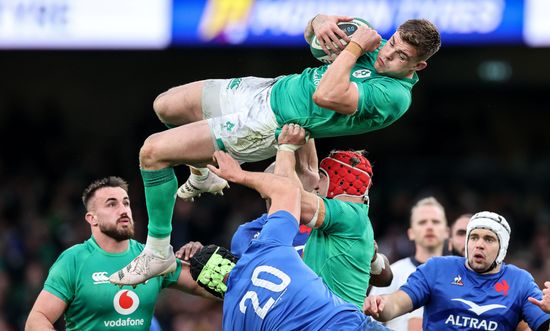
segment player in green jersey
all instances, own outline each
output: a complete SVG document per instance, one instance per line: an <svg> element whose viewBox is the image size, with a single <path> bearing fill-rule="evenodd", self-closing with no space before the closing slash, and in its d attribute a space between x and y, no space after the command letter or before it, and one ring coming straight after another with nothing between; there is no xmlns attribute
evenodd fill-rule
<svg viewBox="0 0 550 331"><path fill-rule="evenodd" d="M158 216L150 217L147 245L155 254L136 260L127 267L131 270L143 270L140 261L156 260L159 268L149 268L149 272L130 272L121 277L117 274L112 275L111 281L120 284L139 284L170 267L174 260L173 253L168 248L171 230L171 216L175 194L188 201L204 192L221 193L227 182L210 173L204 166L211 162L214 150L223 150L239 161L244 162L263 160L275 156L277 143L276 136L277 129L288 123L297 123L306 129L312 138L359 134L387 127L403 115L411 104L411 89L418 80L416 72L425 68L426 62L440 47L440 36L435 26L427 20L409 20L402 24L386 43L374 29L362 26L349 38L338 27L337 22L353 19L349 17L317 15L308 23L304 35L309 43L314 35L320 40L341 45L340 37L348 42L332 64L306 69L301 73L269 79L252 77L194 82L173 88L157 97L153 106L160 119L172 129L151 135L145 141L140 151L140 164L144 181L152 183L145 191L148 209ZM173 167L180 164L192 165L191 176L179 189ZM317 176L315 166L311 163L312 176ZM304 152L303 160L308 158L306 148Z"/></svg>
<svg viewBox="0 0 550 331"><path fill-rule="evenodd" d="M92 234L91 238L64 251L51 268L44 286L33 307L26 323L25 330L53 330L53 324L64 314L67 330L111 330L115 328L127 330L149 330L155 304L159 293L163 288L172 287L186 292L208 297L213 297L194 282L189 271L189 266L178 262L165 276L150 279L146 284L135 288L115 286L109 282L108 276L122 267L141 253L144 248L142 244L132 239L134 234L134 221L127 191L128 187L125 181L118 177L108 177L94 182L84 191L82 198L86 209L85 219L90 225Z"/></svg>
<svg viewBox="0 0 550 331"><path fill-rule="evenodd" d="M370 282L375 281L375 286L388 286L392 280L392 275L388 260L380 254L376 254L372 228L369 216L368 193L371 185L372 169L369 161L361 152L347 151L334 151L320 162L321 179L316 188L317 195L303 188L295 171L295 155L292 151L302 144L305 136L305 130L297 125L290 124L283 127L278 139L280 143L276 158L274 173L281 176L291 178L301 186L301 204L300 223L313 228L305 244L303 260L316 274L320 276L331 291L342 299L361 308ZM240 226L231 241L244 241L243 246L234 246L241 251L232 251L233 254L240 256L254 236L253 231L247 231ZM188 259L203 245L194 241L179 249L177 254ZM256 222L254 227L259 227Z"/></svg>
<svg viewBox="0 0 550 331"><path fill-rule="evenodd" d="M375 259L374 235L369 215L369 190L372 184L372 168L370 162L360 151L334 151L322 159L319 165L320 179L316 189L316 194L302 190L301 195L301 221L313 229L306 243L303 256L304 262L318 274L332 291L346 301L361 307L369 285L371 274L386 276L377 278L390 280L381 286L387 286L392 277L388 261L377 255ZM296 178L294 153L290 153L285 150L296 148L305 133L304 129L297 125L291 124L284 126L279 139L279 150L275 170L276 174Z"/></svg>

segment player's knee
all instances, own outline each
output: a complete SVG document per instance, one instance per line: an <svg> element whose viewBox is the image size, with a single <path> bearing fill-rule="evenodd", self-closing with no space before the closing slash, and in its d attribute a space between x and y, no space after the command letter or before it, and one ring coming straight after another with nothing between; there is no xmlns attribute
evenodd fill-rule
<svg viewBox="0 0 550 331"><path fill-rule="evenodd" d="M169 99L168 92L165 92L157 96L153 103L153 108L159 119L164 123L169 123L168 121L170 113L169 110Z"/></svg>
<svg viewBox="0 0 550 331"><path fill-rule="evenodd" d="M175 89L171 89L159 95L153 102L153 108L159 120L169 127L178 126L195 120L189 120L188 115L189 101L186 93L181 88L178 93Z"/></svg>
<svg viewBox="0 0 550 331"><path fill-rule="evenodd" d="M161 162L160 155L161 146L161 142L159 138L159 134L153 134L146 139L140 150L139 157L140 164L142 168L149 168L154 167L157 163Z"/></svg>

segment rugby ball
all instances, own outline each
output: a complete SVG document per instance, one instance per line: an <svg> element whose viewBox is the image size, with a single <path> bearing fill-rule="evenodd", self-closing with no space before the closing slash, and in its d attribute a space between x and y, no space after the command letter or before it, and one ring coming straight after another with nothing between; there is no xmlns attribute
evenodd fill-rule
<svg viewBox="0 0 550 331"><path fill-rule="evenodd" d="M323 50L316 36L314 35L311 41L310 46L310 50L313 56L320 61L327 64L333 62L337 55L336 53L331 53L331 55L327 55ZM338 25L341 30L345 32L347 36L351 36L358 28L360 26L366 26L370 27L370 24L366 21L359 18L355 18L351 21L345 22L339 22ZM345 41L341 40L345 46L346 42Z"/></svg>

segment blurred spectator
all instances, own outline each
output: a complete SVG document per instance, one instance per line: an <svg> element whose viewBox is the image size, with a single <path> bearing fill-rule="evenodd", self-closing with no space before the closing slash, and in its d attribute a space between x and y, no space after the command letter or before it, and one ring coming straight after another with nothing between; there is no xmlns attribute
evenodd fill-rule
<svg viewBox="0 0 550 331"><path fill-rule="evenodd" d="M391 265L394 277L389 287L373 287L369 295L379 295L392 293L396 291L406 282L409 275L415 271L418 266L424 263L431 257L443 255L445 241L448 237L449 233L447 225L447 220L444 207L433 197L428 197L422 199L415 203L411 209L410 216L410 226L407 232L409 240L414 242L415 250L414 255L400 260ZM384 323L388 328L396 330L411 331L422 331L422 326L423 308L421 307L411 312Z"/></svg>
<svg viewBox="0 0 550 331"><path fill-rule="evenodd" d="M459 256L465 256L466 234L467 225L469 221L472 214L461 214L452 224L450 230L450 237L448 241L448 250L452 255Z"/></svg>

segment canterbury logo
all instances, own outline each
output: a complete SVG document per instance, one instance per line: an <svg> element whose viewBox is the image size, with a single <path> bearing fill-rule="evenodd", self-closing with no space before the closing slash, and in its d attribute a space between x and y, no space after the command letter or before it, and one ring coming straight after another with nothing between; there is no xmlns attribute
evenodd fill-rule
<svg viewBox="0 0 550 331"><path fill-rule="evenodd" d="M92 274L92 278L95 284L109 283L109 277L107 276L107 272L96 272Z"/></svg>
<svg viewBox="0 0 550 331"><path fill-rule="evenodd" d="M467 310L474 312L478 316L486 312L494 309L503 308L507 308L506 306L498 304L492 304L481 306L471 301L466 300L457 298L458 299L452 299L452 301L458 301L463 303L470 307L471 308Z"/></svg>

